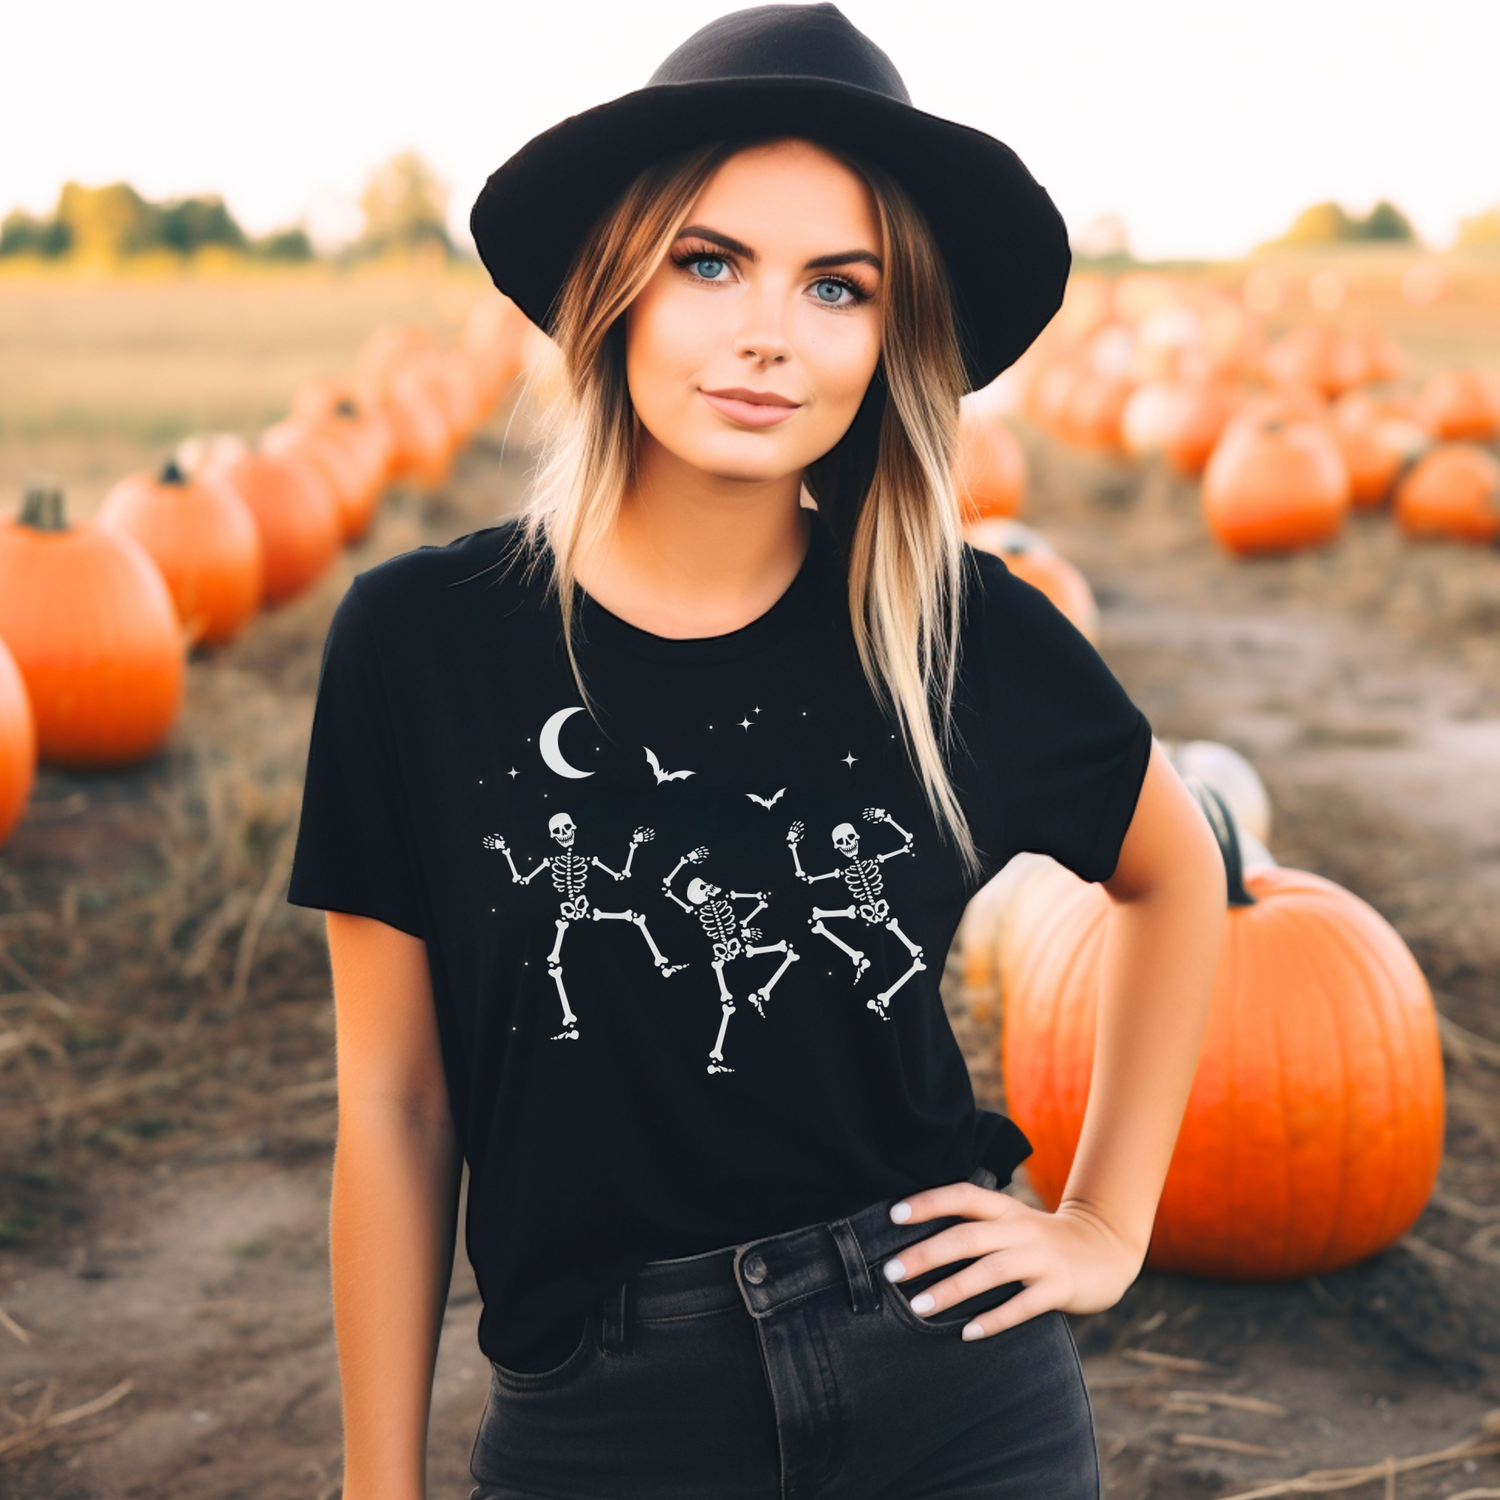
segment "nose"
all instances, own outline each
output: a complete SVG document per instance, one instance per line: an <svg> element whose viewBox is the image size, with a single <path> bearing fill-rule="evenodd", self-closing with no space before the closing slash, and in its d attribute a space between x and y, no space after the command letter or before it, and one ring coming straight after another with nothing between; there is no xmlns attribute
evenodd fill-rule
<svg viewBox="0 0 1500 1500"><path fill-rule="evenodd" d="M785 327L783 302L778 290L769 285L760 285L743 303L744 315L732 347L736 356L750 363L767 366L780 366L792 356Z"/></svg>

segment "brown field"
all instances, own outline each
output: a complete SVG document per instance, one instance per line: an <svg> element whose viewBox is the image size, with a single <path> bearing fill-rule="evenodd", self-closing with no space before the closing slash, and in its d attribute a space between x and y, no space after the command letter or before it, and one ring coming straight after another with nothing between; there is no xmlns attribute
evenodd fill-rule
<svg viewBox="0 0 1500 1500"><path fill-rule="evenodd" d="M334 1126L332 1012L320 918L282 900L323 633L352 574L391 553L461 535L514 509L526 483L525 411L498 414L440 496L392 493L374 530L310 596L260 620L231 648L193 658L186 709L164 753L127 773L42 773L27 817L0 857L0 1494L20 1500L331 1500L340 1488L339 1393L327 1293L327 1190ZM1247 564L1225 560L1202 535L1191 489L1158 472L1077 457L1026 431L1035 482L1030 516L1091 578L1103 606L1103 652L1164 737L1219 737L1249 753L1271 786L1276 856L1342 881L1393 920L1424 964L1445 1022L1451 1128L1440 1191L1412 1235L1370 1263L1313 1282L1251 1287L1146 1273L1116 1310L1077 1322L1112 1500L1208 1500L1318 1468L1374 1465L1358 1496L1500 1496L1500 1456L1484 1451L1388 1475L1382 1466L1466 1441L1500 1390L1500 552L1398 543L1384 517L1363 518L1326 551ZM250 433L282 412L297 380L347 368L363 336L383 318L455 328L481 285L477 275L342 278L320 271L295 276L96 283L0 280L0 509L14 505L25 472L56 472L86 515L115 479L205 425ZM474 1341L478 1294L460 1255L438 1370L429 1450L430 1494L459 1500L489 1371ZM1370 292L1419 369L1449 358L1500 362L1500 304L1483 287L1420 316ZM999 1105L994 1032L950 973L946 993L981 1096Z"/></svg>

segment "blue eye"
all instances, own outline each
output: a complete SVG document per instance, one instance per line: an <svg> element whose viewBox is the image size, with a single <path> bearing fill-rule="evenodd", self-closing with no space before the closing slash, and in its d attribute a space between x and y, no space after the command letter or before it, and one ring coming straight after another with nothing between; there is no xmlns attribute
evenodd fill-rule
<svg viewBox="0 0 1500 1500"><path fill-rule="evenodd" d="M850 291L849 287L841 281L829 279L819 280L814 285L814 295L823 303L833 305L838 304L843 296Z"/></svg>
<svg viewBox="0 0 1500 1500"><path fill-rule="evenodd" d="M722 258L711 256L699 256L694 258L688 263L694 268L697 275L707 280L713 280L720 279L720 273L727 269L726 263Z"/></svg>

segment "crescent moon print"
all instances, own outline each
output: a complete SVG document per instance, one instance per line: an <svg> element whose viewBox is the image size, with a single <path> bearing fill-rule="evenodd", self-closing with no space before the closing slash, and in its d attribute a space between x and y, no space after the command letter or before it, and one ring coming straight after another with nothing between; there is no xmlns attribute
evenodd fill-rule
<svg viewBox="0 0 1500 1500"><path fill-rule="evenodd" d="M574 714L583 711L582 707L577 705L557 711L550 716L544 724L539 737L538 748L544 763L555 773L565 778L578 779L585 778L594 774L571 765L563 756L559 742L559 735L563 723Z"/></svg>

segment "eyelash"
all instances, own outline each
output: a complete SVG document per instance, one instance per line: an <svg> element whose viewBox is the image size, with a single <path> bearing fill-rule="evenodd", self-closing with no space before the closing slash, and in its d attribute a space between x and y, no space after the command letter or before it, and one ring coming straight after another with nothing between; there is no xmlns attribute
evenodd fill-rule
<svg viewBox="0 0 1500 1500"><path fill-rule="evenodd" d="M670 257L673 263L684 270L696 262L706 260L716 260L728 265L732 264L733 257L726 251L698 248L687 248L673 251ZM848 290L853 300L850 306L871 301L871 294L852 278L835 273L818 276L813 284L832 283ZM837 304L826 304L833 307L837 310Z"/></svg>

